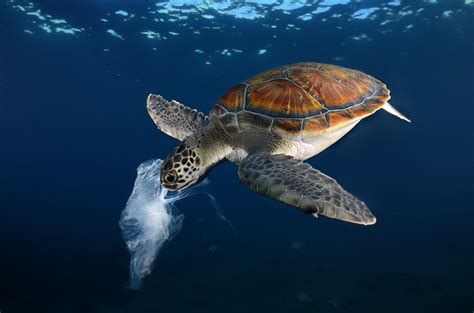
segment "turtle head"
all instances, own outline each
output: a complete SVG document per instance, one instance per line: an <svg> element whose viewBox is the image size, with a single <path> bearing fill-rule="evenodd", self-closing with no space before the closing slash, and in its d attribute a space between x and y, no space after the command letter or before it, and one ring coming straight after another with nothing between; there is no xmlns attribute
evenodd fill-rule
<svg viewBox="0 0 474 313"><path fill-rule="evenodd" d="M161 168L160 183L165 188L172 191L179 191L195 184L201 177L205 171L204 167L202 165L202 160L195 150L191 148L184 142L171 152L166 159Z"/></svg>

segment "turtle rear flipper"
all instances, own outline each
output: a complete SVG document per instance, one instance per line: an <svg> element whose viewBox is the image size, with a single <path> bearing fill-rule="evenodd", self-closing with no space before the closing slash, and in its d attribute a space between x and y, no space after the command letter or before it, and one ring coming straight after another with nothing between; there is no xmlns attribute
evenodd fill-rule
<svg viewBox="0 0 474 313"><path fill-rule="evenodd" d="M241 181L254 191L298 208L304 212L316 216L321 215L353 223L368 225L376 223L376 219L364 203L346 191L333 179L313 168L308 164L286 155L251 154L240 162L238 171Z"/></svg>
<svg viewBox="0 0 474 313"><path fill-rule="evenodd" d="M165 133L181 141L204 126L208 125L208 117L194 109L189 108L174 100L170 101L165 100L162 96L158 95L150 94L147 100L147 109L150 116L156 125Z"/></svg>

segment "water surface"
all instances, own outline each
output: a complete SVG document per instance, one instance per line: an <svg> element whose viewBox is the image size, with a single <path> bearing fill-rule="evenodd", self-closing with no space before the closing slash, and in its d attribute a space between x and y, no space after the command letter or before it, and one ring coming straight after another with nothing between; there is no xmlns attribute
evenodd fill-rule
<svg viewBox="0 0 474 313"><path fill-rule="evenodd" d="M474 6L471 1L285 1L171 1L167 4L153 1L33 1L7 0L0 5L0 145L0 230L0 311L5 312L240 312L470 312L474 309L473 188L473 50ZM413 121L410 125L382 111L366 119L332 147L308 162L333 178L367 204L377 217L377 225L365 227L323 218L315 219L252 192L239 181L234 164L224 163L212 170L207 190L217 197L224 213L237 229L238 236L218 217L204 194L176 203L185 217L182 232L163 247L153 272L144 282L144 288L138 292L127 290L129 257L117 223L133 186L137 166L145 160L165 157L178 142L158 131L146 113L145 98L151 91L207 112L227 88L265 69L301 61L330 63L361 70L384 81L391 88L392 104Z"/></svg>

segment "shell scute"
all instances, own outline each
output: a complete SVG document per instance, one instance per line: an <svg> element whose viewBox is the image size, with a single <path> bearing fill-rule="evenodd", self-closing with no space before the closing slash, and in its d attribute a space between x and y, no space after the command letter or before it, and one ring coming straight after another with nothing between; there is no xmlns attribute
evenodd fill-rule
<svg viewBox="0 0 474 313"><path fill-rule="evenodd" d="M246 109L252 111L276 117L305 117L310 115L319 114L327 110L304 90L287 79L276 79L274 80L250 85L248 89Z"/></svg>
<svg viewBox="0 0 474 313"><path fill-rule="evenodd" d="M359 118L362 118L372 114L375 112L375 108L371 107L373 106L368 106L364 104L356 106L347 109L345 110L351 114L351 115L356 116Z"/></svg>
<svg viewBox="0 0 474 313"><path fill-rule="evenodd" d="M260 83L271 80L278 79L285 79L286 77L284 73L284 71L285 67L280 67L266 71L251 78L246 81L249 85L254 84Z"/></svg>
<svg viewBox="0 0 474 313"><path fill-rule="evenodd" d="M358 93L336 79L314 67L295 67L289 69L287 72L289 78L308 92L322 105L329 110L349 107L361 102L365 99L365 96Z"/></svg>
<svg viewBox="0 0 474 313"><path fill-rule="evenodd" d="M223 107L229 111L235 112L243 109L245 102L245 93L247 85L243 84L239 84L229 89L217 102L217 104Z"/></svg>
<svg viewBox="0 0 474 313"><path fill-rule="evenodd" d="M265 115L259 114L254 113L246 111L242 111L238 113L237 114L237 119L240 129L244 130L256 127L265 129L269 129L271 126L273 122L273 118Z"/></svg>
<svg viewBox="0 0 474 313"><path fill-rule="evenodd" d="M211 115L215 115L219 117L228 112L227 110L220 105L215 105L211 112Z"/></svg>
<svg viewBox="0 0 474 313"><path fill-rule="evenodd" d="M362 95L370 95L375 91L374 80L366 75L358 71L354 70L349 70L338 66L330 65L322 65L317 68L322 72L330 76L339 81L353 90Z"/></svg>
<svg viewBox="0 0 474 313"><path fill-rule="evenodd" d="M239 130L239 126L237 118L237 114L232 112L228 112L228 113L223 114L218 117L225 130L228 132L238 132Z"/></svg>
<svg viewBox="0 0 474 313"><path fill-rule="evenodd" d="M353 120L353 118L351 114L345 111L336 111L334 112L329 112L327 116L328 122L329 120L329 125L332 126L344 124L349 123Z"/></svg>
<svg viewBox="0 0 474 313"><path fill-rule="evenodd" d="M320 116L304 120L303 127L304 131L313 132L320 132L326 130L329 126L326 116L322 115L324 116Z"/></svg>
<svg viewBox="0 0 474 313"><path fill-rule="evenodd" d="M275 119L275 120L272 126L272 132L277 135L292 140L299 140L301 137L301 129L303 121L302 119Z"/></svg>

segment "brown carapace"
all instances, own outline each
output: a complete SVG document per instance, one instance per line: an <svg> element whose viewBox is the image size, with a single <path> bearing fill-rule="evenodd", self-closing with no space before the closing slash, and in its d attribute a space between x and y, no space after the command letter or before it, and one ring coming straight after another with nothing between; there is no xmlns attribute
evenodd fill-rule
<svg viewBox="0 0 474 313"><path fill-rule="evenodd" d="M285 133L286 137L308 139L325 132L329 128L343 127L374 113L379 109L383 107L390 98L390 93L385 84L374 78L361 72L333 65L314 63L298 63L270 70L253 77L231 88L218 100L214 113L220 116L228 112L248 112L247 116L260 115L261 118L268 117L272 119L272 131L279 133ZM266 127L265 122L261 127Z"/></svg>

